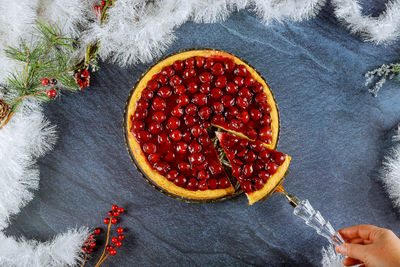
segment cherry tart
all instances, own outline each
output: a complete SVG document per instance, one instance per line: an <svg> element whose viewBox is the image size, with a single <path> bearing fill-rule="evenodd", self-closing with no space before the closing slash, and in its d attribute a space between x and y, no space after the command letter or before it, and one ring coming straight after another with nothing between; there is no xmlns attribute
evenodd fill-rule
<svg viewBox="0 0 400 267"><path fill-rule="evenodd" d="M197 199L215 199L231 194L235 191L220 162L216 151L206 131L213 125L251 140L258 140L273 149L278 139L279 123L278 114L274 99L266 83L254 69L238 58L225 52L210 50L192 50L170 56L153 66L140 80L128 103L127 110L127 139L133 155L146 175L159 186L170 193L186 198Z"/></svg>
<svg viewBox="0 0 400 267"><path fill-rule="evenodd" d="M260 140L250 141L227 133L217 132L216 134L224 151L231 165L232 174L238 181L242 189L246 194L251 205L261 199L268 194L278 185L288 168L291 158L287 155L277 151L265 147L265 146Z"/></svg>

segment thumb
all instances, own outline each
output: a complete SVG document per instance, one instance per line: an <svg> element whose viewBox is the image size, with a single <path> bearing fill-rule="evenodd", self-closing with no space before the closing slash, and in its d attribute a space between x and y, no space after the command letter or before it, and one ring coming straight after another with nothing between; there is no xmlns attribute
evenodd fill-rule
<svg viewBox="0 0 400 267"><path fill-rule="evenodd" d="M343 254L346 256L363 261L364 262L367 257L368 253L369 246L367 245L353 244L347 243L345 243L335 248L336 252Z"/></svg>

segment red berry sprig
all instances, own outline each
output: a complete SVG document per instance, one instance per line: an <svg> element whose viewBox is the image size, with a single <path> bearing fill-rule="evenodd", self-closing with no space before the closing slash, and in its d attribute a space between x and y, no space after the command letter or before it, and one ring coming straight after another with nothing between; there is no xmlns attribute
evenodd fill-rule
<svg viewBox="0 0 400 267"><path fill-rule="evenodd" d="M80 87L81 91L84 87L88 87L90 82L90 75L87 69L81 69L75 73L75 77L76 81Z"/></svg>
<svg viewBox="0 0 400 267"><path fill-rule="evenodd" d="M54 78L49 79L47 78L42 78L41 83L43 86L43 90L39 91L41 92L45 92L46 91L45 87L50 86L52 86L52 88L48 90L47 91L46 93L49 98L55 98L57 96L57 92L54 88L54 87L57 83L57 80Z"/></svg>

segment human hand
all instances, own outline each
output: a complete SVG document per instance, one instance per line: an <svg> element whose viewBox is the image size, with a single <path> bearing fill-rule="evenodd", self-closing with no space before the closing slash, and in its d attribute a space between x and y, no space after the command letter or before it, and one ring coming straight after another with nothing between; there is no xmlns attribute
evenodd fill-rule
<svg viewBox="0 0 400 267"><path fill-rule="evenodd" d="M371 225L357 225L342 229L339 232L345 241L345 243L335 248L336 252L349 256L342 261L345 266L350 266L358 264L364 264L368 267L372 267L376 266L383 267L391 267L400 266L400 239L390 230Z"/></svg>

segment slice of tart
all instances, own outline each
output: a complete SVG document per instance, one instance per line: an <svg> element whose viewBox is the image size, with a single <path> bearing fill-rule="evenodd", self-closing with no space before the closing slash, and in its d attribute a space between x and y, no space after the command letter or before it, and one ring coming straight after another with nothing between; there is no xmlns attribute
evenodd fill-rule
<svg viewBox="0 0 400 267"><path fill-rule="evenodd" d="M278 184L287 171L291 158L291 157L280 152L265 147L263 143L258 140L254 141L250 141L227 133L217 132L216 134L225 153L232 167L232 174L239 182L243 191L245 192L251 205L264 197L272 191Z"/></svg>
<svg viewBox="0 0 400 267"><path fill-rule="evenodd" d="M265 81L253 68L238 58L226 52L211 50L192 50L173 55L157 63L141 78L128 102L126 113L127 140L132 153L140 167L153 182L166 191L185 198L198 199L213 199L232 194L234 190L219 161L216 150L211 143L206 131L213 125L252 140L259 139L272 149L276 146L279 130L279 120L274 98Z"/></svg>

